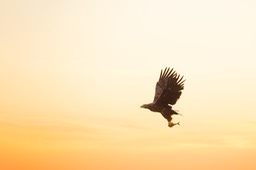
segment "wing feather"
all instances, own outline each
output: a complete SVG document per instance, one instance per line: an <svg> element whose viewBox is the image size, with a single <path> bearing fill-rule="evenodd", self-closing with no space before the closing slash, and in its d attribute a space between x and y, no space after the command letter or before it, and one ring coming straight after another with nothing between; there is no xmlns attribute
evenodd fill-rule
<svg viewBox="0 0 256 170"><path fill-rule="evenodd" d="M177 101L181 95L181 90L185 89L184 88L184 84L185 80L183 80L183 77L176 73L173 68L171 69L166 67L164 70L161 70L159 79L156 85L155 92L154 103L157 103L163 105L167 105L169 104L174 105Z"/></svg>

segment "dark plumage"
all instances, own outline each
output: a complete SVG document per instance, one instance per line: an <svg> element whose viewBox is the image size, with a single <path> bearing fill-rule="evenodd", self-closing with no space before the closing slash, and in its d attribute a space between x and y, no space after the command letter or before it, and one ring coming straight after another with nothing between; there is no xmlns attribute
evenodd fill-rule
<svg viewBox="0 0 256 170"><path fill-rule="evenodd" d="M172 106L170 105L174 105L180 97L182 93L181 90L185 89L184 88L184 84L185 80L183 80L183 75L181 78L179 74L177 74L175 70L169 68L165 68L164 71L162 69L161 71L159 79L156 85L155 91L155 95L153 103L145 104L140 107L142 108L146 108L154 112L160 112L164 118L168 120L168 126L171 127L178 124L179 126L179 122L175 123L171 122L172 118L173 113L174 114L178 115L177 111L172 110Z"/></svg>

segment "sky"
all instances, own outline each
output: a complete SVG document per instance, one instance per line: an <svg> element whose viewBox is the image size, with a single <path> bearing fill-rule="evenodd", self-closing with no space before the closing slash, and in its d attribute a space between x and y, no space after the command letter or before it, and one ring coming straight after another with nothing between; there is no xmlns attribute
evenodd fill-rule
<svg viewBox="0 0 256 170"><path fill-rule="evenodd" d="M255 157L256 153L256 108L255 104L256 92L256 48L256 2L252 0L216 0L212 1L194 0L182 0L178 1L168 0L129 0L75 0L71 1L49 0L42 1L36 0L1 0L0 5L0 127L0 169L11 170L53 170L57 169L94 170L109 169L113 170L144 169L151 170L155 169L202 170L206 169L213 170L217 169L250 170L256 169ZM183 115L173 117L174 122L180 121L181 126L169 128L166 120L159 114L139 107L143 104L153 102L155 86L161 70L166 67L172 67L186 79L185 88L181 97L173 108Z"/></svg>

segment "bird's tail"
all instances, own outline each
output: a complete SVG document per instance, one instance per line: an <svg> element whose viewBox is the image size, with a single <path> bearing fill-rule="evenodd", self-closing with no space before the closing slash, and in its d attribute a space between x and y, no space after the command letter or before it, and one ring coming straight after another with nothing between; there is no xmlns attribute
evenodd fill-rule
<svg viewBox="0 0 256 170"><path fill-rule="evenodd" d="M180 114L178 110L172 110L172 114L183 116L181 113Z"/></svg>

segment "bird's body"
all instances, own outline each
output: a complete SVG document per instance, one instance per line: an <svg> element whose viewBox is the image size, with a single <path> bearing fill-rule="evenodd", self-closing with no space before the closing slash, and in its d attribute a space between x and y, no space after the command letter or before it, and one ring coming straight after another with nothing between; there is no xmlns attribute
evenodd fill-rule
<svg viewBox="0 0 256 170"><path fill-rule="evenodd" d="M156 85L154 101L151 103L142 105L141 108L146 108L154 112L160 112L164 118L168 120L168 126L171 127L175 125L179 125L179 123L172 123L171 121L174 114L178 115L177 111L172 110L172 106L170 105L174 105L180 97L181 96L181 92L184 88L184 82L183 77L180 77L174 70L166 67L164 71L161 70L160 77Z"/></svg>

